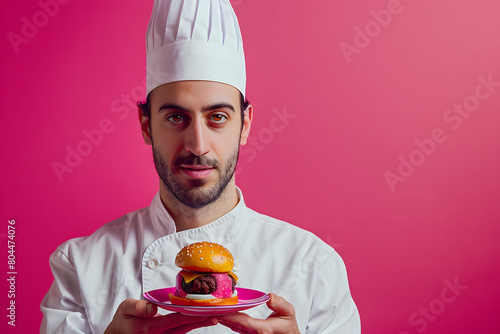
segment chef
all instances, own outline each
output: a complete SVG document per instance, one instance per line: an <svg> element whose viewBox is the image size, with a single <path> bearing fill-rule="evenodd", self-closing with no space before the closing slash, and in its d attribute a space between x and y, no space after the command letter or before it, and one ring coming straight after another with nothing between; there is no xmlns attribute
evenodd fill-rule
<svg viewBox="0 0 500 334"><path fill-rule="evenodd" d="M320 333L351 334L360 333L359 314L350 293L345 266L337 252L311 233L285 222L257 213L246 206L242 192L235 184L235 173L240 145L245 145L251 129L253 107L245 99L246 74L242 40L237 18L228 0L156 0L146 35L147 57L147 100L139 105L139 118L144 142L152 147L154 162L159 178L159 191L153 198L150 206L128 214L103 226L88 237L72 239L59 246L49 259L55 281L40 305L44 315L40 333ZM239 278L237 286L268 293L271 299L265 304L229 315L191 316L167 311L142 298L144 292L175 286L175 278L179 269L174 265L177 252L185 246L198 241L216 242L229 249L235 258L234 271Z"/></svg>

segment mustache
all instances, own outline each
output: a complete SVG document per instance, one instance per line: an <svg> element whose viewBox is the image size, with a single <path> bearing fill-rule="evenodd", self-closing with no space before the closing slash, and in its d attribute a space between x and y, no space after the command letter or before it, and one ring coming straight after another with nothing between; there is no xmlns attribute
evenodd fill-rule
<svg viewBox="0 0 500 334"><path fill-rule="evenodd" d="M190 165L200 165L212 168L220 168L220 163L218 160L209 158L205 156L197 156L191 153L185 156L179 156L175 158L173 162L176 166L180 166L181 164Z"/></svg>

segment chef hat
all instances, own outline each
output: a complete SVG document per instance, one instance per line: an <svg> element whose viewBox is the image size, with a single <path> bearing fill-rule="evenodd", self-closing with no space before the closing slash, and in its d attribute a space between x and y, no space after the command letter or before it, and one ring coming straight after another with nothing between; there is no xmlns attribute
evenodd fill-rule
<svg viewBox="0 0 500 334"><path fill-rule="evenodd" d="M148 95L154 88L166 83L185 80L205 80L225 83L235 87L245 96L246 77L243 47L241 34L236 16L229 0L155 0L151 17L146 34L147 64L147 91Z"/></svg>

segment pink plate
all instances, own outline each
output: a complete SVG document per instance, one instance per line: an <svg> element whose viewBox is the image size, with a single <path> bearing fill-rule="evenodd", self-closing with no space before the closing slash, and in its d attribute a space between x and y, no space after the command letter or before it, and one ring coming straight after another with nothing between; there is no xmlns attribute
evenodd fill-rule
<svg viewBox="0 0 500 334"><path fill-rule="evenodd" d="M169 299L169 293L174 293L176 287L173 287L149 291L143 294L143 297L147 300L167 310L177 312L188 315L209 316L225 315L252 308L268 301L270 296L262 292L255 290L243 288L236 288L238 295L238 303L234 305L208 306L191 306L173 305Z"/></svg>

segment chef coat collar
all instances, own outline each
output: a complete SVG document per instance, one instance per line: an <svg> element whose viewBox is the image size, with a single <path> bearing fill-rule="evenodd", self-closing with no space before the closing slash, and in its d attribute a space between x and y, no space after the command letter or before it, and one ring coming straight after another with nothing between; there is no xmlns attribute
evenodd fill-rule
<svg viewBox="0 0 500 334"><path fill-rule="evenodd" d="M153 227L155 231L158 235L160 237L176 233L176 226L174 221L163 204L161 200L159 190L154 197L151 203L150 208L150 216ZM238 203L233 209L223 216L216 220L209 224L214 224L214 223L237 217L240 212L246 207L242 193L240 189L236 186L238 201Z"/></svg>

